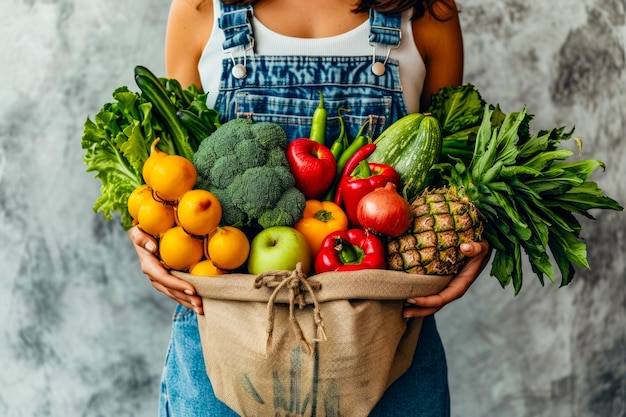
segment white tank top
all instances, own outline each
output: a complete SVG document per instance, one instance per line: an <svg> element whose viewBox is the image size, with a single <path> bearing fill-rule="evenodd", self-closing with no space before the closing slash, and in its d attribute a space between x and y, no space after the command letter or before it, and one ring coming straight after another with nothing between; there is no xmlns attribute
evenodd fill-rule
<svg viewBox="0 0 626 417"><path fill-rule="evenodd" d="M259 56L270 55L279 56L288 55L311 56L374 56L373 46L368 41L370 26L369 19L356 28L340 35L322 38L298 38L286 36L270 30L257 19L253 17L251 22L253 31L255 54ZM426 73L425 65L414 41L409 9L402 14L401 35L400 47L390 50L389 58L398 61L399 65L400 80L403 87L403 93L408 112L413 113L420 111L419 104ZM219 0L213 0L215 20L212 33L199 61L198 67L203 90L208 93L207 105L213 108L219 91L223 58L230 59L230 55L222 50L224 35L217 22L221 13ZM377 45L376 56L386 56L387 51L385 46Z"/></svg>

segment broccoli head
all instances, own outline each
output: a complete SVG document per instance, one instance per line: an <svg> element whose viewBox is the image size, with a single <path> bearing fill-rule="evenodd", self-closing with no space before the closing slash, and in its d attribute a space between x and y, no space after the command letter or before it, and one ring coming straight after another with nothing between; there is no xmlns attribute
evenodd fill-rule
<svg viewBox="0 0 626 417"><path fill-rule="evenodd" d="M233 205L229 195L228 189L221 189L214 187L207 187L208 191L211 191L220 202L222 209L222 215L221 224L226 225L244 225L247 221L247 217L244 212Z"/></svg>
<svg viewBox="0 0 626 417"><path fill-rule="evenodd" d="M280 166L289 167L288 161L286 157L285 150L279 148L275 148L268 151L266 165L271 166Z"/></svg>
<svg viewBox="0 0 626 417"><path fill-rule="evenodd" d="M250 127L254 136L257 137L262 146L267 150L278 149L286 150L287 146L287 137L285 132L279 125L268 122L259 122L261 123L252 124Z"/></svg>
<svg viewBox="0 0 626 417"><path fill-rule="evenodd" d="M295 198L292 194L300 194L304 202L304 195L295 188L295 180L287 168L283 167L272 167L264 166L249 169L241 175L237 176L229 187L232 204L250 217L258 220L268 212L275 210L288 190L290 198L284 201L281 207L288 214L290 219L296 219L293 223L280 225L292 225L301 218L305 205L297 204L290 205L285 203L292 201L299 204L299 199ZM285 222L286 217L272 216ZM266 219L266 225L277 225Z"/></svg>
<svg viewBox="0 0 626 417"><path fill-rule="evenodd" d="M233 119L223 124L209 137L203 141L194 155L192 161L198 173L197 187L205 189L215 194L223 206L222 224L258 225L265 227L276 225L284 225L291 226L301 218L304 210L304 195L295 188L295 179L290 171L285 155L287 140L285 132L279 125L267 122L255 123L246 119ZM262 224L259 220L263 216Z"/></svg>
<svg viewBox="0 0 626 417"><path fill-rule="evenodd" d="M236 177L246 171L247 168L243 165L238 163L238 156L234 154L229 154L218 158L213 163L207 179L204 175L198 177L204 178L213 186L217 188L224 189L230 185Z"/></svg>
<svg viewBox="0 0 626 417"><path fill-rule="evenodd" d="M235 145L234 154L238 157L239 161L246 169L265 165L268 158L269 151L264 148L258 140L249 140L243 141Z"/></svg>
<svg viewBox="0 0 626 417"><path fill-rule="evenodd" d="M205 146L216 155L222 155L228 150L232 152L238 143L248 140L254 136L251 129L251 121L244 119L234 119L219 127L212 135L212 139ZM226 125L227 125L225 130L220 129Z"/></svg>
<svg viewBox="0 0 626 417"><path fill-rule="evenodd" d="M294 186L289 188L282 194L275 207L265 212L259 217L258 222L261 227L266 228L274 226L292 226L302 218L302 214L305 208L306 203L306 199L303 194Z"/></svg>

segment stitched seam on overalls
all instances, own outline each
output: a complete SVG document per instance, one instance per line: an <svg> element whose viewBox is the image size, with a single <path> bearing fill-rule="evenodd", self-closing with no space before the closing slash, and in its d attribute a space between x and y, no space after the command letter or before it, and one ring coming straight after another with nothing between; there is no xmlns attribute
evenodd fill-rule
<svg viewBox="0 0 626 417"><path fill-rule="evenodd" d="M173 313L172 319L174 321L181 321L188 320L191 316L195 314L196 313L192 310L185 307L182 307L186 309L181 313L177 312L178 308L174 314Z"/></svg>
<svg viewBox="0 0 626 417"><path fill-rule="evenodd" d="M392 13L384 14L377 12L374 10L370 10L370 29L369 42L388 45L393 48L397 48L400 44L401 40L401 13Z"/></svg>
<svg viewBox="0 0 626 417"><path fill-rule="evenodd" d="M221 3L222 13L218 20L218 26L224 31L225 39L222 45L224 51L240 46L244 47L252 42L252 29L250 19L252 12L252 6L238 7Z"/></svg>

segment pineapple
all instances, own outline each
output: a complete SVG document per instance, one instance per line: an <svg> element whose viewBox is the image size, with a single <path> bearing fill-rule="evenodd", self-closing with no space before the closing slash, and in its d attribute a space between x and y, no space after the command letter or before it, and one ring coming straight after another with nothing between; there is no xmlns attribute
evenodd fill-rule
<svg viewBox="0 0 626 417"><path fill-rule="evenodd" d="M460 243L477 241L481 239L483 228L477 208L465 197L460 197L456 190L445 187L427 191L413 201L411 205L414 220L409 232L389 241L387 245L388 263L390 269L403 270L410 273L434 275L454 275L463 263L464 256L459 249Z"/></svg>
<svg viewBox="0 0 626 417"><path fill-rule="evenodd" d="M549 252L561 272L562 285L568 285L574 274L574 265L587 267L586 248L579 236L581 227L574 213L593 218L587 211L594 208L624 210L616 201L606 196L594 183L587 180L594 169L605 166L601 161L591 160L565 161L574 152L558 148L561 140L571 138L571 133L565 133L563 128L540 132L531 136L528 127L531 116L526 114L525 106L520 112L504 114L497 107L486 106L470 153L460 151L458 155L445 155L454 162L441 162L432 168L440 172L433 189L426 189L411 204L414 215L413 224L405 234L387 241L388 268L419 274L454 275L464 263L464 257L457 247L464 242L486 240L495 251L490 274L497 278L503 288L512 283L516 295L522 287L522 248L528 257L533 271L543 284L545 275L554 282L554 271Z"/></svg>

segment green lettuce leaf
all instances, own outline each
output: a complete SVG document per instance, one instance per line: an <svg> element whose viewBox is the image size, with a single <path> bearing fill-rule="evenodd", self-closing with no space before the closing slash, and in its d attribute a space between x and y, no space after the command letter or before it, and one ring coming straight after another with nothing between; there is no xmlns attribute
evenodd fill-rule
<svg viewBox="0 0 626 417"><path fill-rule="evenodd" d="M471 84L454 87L444 87L434 94L427 112L431 113L440 123L443 135L444 136L479 125L483 115L483 109L486 103L482 98L478 90Z"/></svg>
<svg viewBox="0 0 626 417"><path fill-rule="evenodd" d="M138 94L130 92L126 87L120 87L113 92L115 102L105 103L92 120L88 117L85 122L81 145L85 152L83 159L87 167L86 172L96 172L96 178L101 181L100 195L93 207L94 212L102 212L106 220L112 220L117 213L125 230L131 227L132 220L127 208L127 200L134 189L143 183L141 168L148 157L150 147L155 138L154 129L142 129L142 122L146 114L141 109L142 101Z"/></svg>

